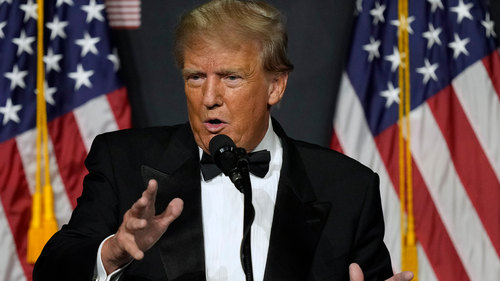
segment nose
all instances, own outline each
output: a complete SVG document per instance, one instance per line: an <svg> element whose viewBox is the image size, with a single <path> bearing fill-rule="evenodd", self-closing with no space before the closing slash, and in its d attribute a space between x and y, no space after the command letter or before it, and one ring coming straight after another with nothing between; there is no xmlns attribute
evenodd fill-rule
<svg viewBox="0 0 500 281"><path fill-rule="evenodd" d="M223 91L220 79L216 76L208 76L203 86L203 104L208 108L212 108L223 105Z"/></svg>

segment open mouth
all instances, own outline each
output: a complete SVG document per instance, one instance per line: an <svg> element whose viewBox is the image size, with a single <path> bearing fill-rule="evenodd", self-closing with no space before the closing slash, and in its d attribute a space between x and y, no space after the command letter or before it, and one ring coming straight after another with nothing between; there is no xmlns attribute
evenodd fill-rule
<svg viewBox="0 0 500 281"><path fill-rule="evenodd" d="M207 122L213 125L217 125L222 123L222 121L218 119L212 119L214 120L210 120Z"/></svg>
<svg viewBox="0 0 500 281"><path fill-rule="evenodd" d="M223 121L224 120L216 119L205 120L204 124L207 130L212 133L217 133L221 131L225 126L227 124Z"/></svg>

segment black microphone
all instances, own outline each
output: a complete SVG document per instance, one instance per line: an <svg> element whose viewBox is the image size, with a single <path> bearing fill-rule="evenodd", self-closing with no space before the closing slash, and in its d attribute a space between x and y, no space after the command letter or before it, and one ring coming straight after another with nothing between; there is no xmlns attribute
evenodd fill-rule
<svg viewBox="0 0 500 281"><path fill-rule="evenodd" d="M221 169L224 174L230 178L230 179L240 192L243 192L243 182L242 169L239 167L245 167L248 174L248 156L244 148L237 148L233 140L226 135L221 134L213 137L209 144L210 153L214 163Z"/></svg>

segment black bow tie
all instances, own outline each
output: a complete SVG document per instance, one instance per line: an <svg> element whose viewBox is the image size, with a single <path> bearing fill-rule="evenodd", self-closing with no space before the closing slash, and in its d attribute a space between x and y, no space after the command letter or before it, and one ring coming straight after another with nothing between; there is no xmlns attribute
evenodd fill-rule
<svg viewBox="0 0 500 281"><path fill-rule="evenodd" d="M248 154L249 158L249 164L250 172L256 176L263 178L267 173L269 169L270 156L270 152L266 150L260 150L262 151L252 152ZM204 151L200 162L202 174L205 181L211 180L222 172L213 162L212 157L205 152Z"/></svg>

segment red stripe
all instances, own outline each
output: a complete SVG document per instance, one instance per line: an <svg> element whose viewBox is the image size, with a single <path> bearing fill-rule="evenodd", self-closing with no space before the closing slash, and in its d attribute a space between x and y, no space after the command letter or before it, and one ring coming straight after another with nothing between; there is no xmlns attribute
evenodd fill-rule
<svg viewBox="0 0 500 281"><path fill-rule="evenodd" d="M110 106L114 115L119 129L125 129L131 127L131 110L128 99L126 88L122 87L108 94L107 98L110 104Z"/></svg>
<svg viewBox="0 0 500 281"><path fill-rule="evenodd" d="M129 26L119 25L120 26L116 25L110 25L112 29L139 29L140 27L140 25Z"/></svg>
<svg viewBox="0 0 500 281"><path fill-rule="evenodd" d="M492 54L484 58L483 59L482 61L487 71L492 82L494 88L500 100L500 57L499 52L495 50Z"/></svg>
<svg viewBox="0 0 500 281"><path fill-rule="evenodd" d="M497 203L500 196L500 184L470 124L452 87L448 86L435 96L428 100L429 107L433 113L447 143L457 173L489 236L491 241L497 252L500 256L500 204Z"/></svg>
<svg viewBox="0 0 500 281"><path fill-rule="evenodd" d="M73 114L70 113L55 119L48 124L49 133L53 143L54 151L57 160L59 171L69 199L74 209L76 205L76 200L81 194L83 183L83 179L87 172L84 166L84 160L87 154L83 141L79 132L77 123Z"/></svg>
<svg viewBox="0 0 500 281"><path fill-rule="evenodd" d="M0 158L0 184L0 197L7 220L10 226L10 230L13 236L18 256L23 269L26 277L31 280L33 266L27 263L27 235L31 214L31 197L20 155L14 138L0 144L0 150L2 155Z"/></svg>
<svg viewBox="0 0 500 281"><path fill-rule="evenodd" d="M412 168L413 176L415 231L418 239L424 250L437 278L441 280L468 281L469 279L462 263L443 223L420 173L414 162ZM396 192L399 196L399 166L398 143L398 129L397 125L393 125L377 136L375 141L395 189Z"/></svg>
<svg viewBox="0 0 500 281"><path fill-rule="evenodd" d="M341 153L344 153L342 147L336 134L333 131L330 146L330 148L337 151Z"/></svg>
<svg viewBox="0 0 500 281"><path fill-rule="evenodd" d="M108 0L110 1L105 1L106 6L120 6L131 5L138 6L142 3L140 1L136 0Z"/></svg>

